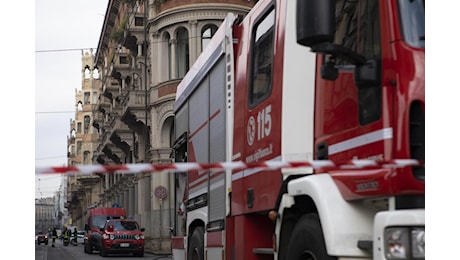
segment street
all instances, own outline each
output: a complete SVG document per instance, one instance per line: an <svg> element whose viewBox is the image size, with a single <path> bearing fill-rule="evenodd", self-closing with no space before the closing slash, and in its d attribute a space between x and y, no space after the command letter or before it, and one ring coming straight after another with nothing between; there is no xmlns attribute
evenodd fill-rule
<svg viewBox="0 0 460 260"><path fill-rule="evenodd" d="M39 245L35 242L35 260L60 260L64 259L68 260L93 259L102 259L98 251L94 251L93 254L88 254L84 253L83 245L81 244L74 246L70 245L68 246L64 246L59 238L56 242L56 247L52 248L50 240L48 245L43 244ZM131 254L122 254L118 255L109 255L103 259L115 259L119 260L134 259L139 259L142 257L135 257ZM171 256L156 255L145 251L143 259L159 260L172 259Z"/></svg>

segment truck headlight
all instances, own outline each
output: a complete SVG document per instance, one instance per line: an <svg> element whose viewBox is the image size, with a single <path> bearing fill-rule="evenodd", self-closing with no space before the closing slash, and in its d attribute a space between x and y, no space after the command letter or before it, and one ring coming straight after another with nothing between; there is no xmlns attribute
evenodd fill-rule
<svg viewBox="0 0 460 260"><path fill-rule="evenodd" d="M424 228L419 228L411 230L412 244L412 254L414 258L425 258L425 233Z"/></svg>
<svg viewBox="0 0 460 260"><path fill-rule="evenodd" d="M384 237L385 253L386 257L391 260L398 259L425 259L425 239L424 228L393 227L386 229Z"/></svg>

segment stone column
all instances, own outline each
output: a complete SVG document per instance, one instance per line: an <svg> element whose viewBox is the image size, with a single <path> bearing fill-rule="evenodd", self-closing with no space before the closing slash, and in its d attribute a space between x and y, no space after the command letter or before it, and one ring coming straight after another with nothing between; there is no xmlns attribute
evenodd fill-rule
<svg viewBox="0 0 460 260"><path fill-rule="evenodd" d="M189 22L191 29L191 34L189 38L189 44L190 52L189 63L190 61L189 67L191 68L193 64L196 60L199 52L198 53L198 48L199 36L197 33L197 21L195 20L191 20L193 21L189 21Z"/></svg>
<svg viewBox="0 0 460 260"><path fill-rule="evenodd" d="M170 66L171 72L171 79L177 79L178 77L177 64L176 57L177 39L170 39L171 49L171 62Z"/></svg>

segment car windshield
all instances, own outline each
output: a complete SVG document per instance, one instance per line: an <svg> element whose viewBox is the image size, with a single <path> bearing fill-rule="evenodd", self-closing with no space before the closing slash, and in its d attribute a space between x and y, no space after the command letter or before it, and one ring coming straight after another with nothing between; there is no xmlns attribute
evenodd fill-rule
<svg viewBox="0 0 460 260"><path fill-rule="evenodd" d="M106 224L108 228L111 224L114 228L114 231L122 231L126 230L129 231L138 230L139 228L136 222L132 221L110 221Z"/></svg>
<svg viewBox="0 0 460 260"><path fill-rule="evenodd" d="M425 0L399 0L400 19L404 41L411 46L418 48L425 48Z"/></svg>

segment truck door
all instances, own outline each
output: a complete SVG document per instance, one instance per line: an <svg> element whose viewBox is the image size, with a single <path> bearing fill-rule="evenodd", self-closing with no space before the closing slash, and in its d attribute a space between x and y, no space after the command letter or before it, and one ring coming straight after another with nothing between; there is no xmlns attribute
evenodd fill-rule
<svg viewBox="0 0 460 260"><path fill-rule="evenodd" d="M347 55L338 51L334 51L330 54L319 55L317 67L319 70L316 88L315 121L316 159L348 160L352 158L363 158L383 159L384 154L389 152L391 136L392 113L382 113L392 109L391 90L382 92L382 51L379 1L364 0L356 1L348 1L340 0L335 3L336 25L334 43L350 50L356 55Z"/></svg>

